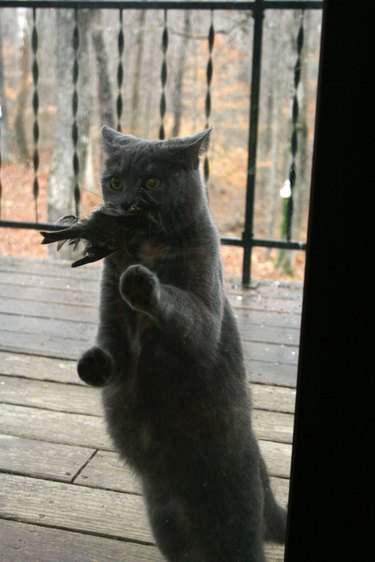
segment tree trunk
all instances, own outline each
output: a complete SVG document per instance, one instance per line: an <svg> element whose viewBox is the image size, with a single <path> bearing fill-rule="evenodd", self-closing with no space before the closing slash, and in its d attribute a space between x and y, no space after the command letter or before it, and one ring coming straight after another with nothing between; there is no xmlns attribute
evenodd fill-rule
<svg viewBox="0 0 375 562"><path fill-rule="evenodd" d="M17 96L16 107L16 115L14 124L15 130L15 135L16 147L19 160L27 166L29 165L29 155L25 127L25 117L29 92L29 81L30 59L30 45L28 29L25 26L21 57L21 74L20 89Z"/></svg>
<svg viewBox="0 0 375 562"><path fill-rule="evenodd" d="M187 58L187 48L189 41L191 30L191 12L187 9L184 13L184 24L183 37L181 41L179 55L177 61L177 71L175 81L175 86L173 98L173 119L174 117L172 132L172 136L177 136L180 134L181 120L183 108L182 100L183 84L184 77Z"/></svg>
<svg viewBox="0 0 375 562"><path fill-rule="evenodd" d="M134 75L132 93L131 109L130 128L132 134L137 134L137 130L139 126L139 105L140 97L139 99L142 66L144 45L144 31L146 16L146 10L141 10L138 15L138 20L136 25L137 29L135 52Z"/></svg>
<svg viewBox="0 0 375 562"><path fill-rule="evenodd" d="M297 92L299 107L299 111L297 125L298 149L295 160L296 166L296 180L293 191L292 239L299 238L302 215L302 204L306 188L307 178L306 174L307 152L307 127L306 122L307 108L305 92L307 67L307 59L306 38L307 28L305 19L304 32L304 40L305 46L302 50L301 55L301 81ZM276 262L276 268L288 275L293 275L293 271L295 258L295 251L282 249L279 250ZM286 223L287 201L283 199L282 204L281 237L285 239L286 233ZM296 11L294 14L292 27L291 31L292 41L295 41L296 32L300 23L300 12Z"/></svg>
<svg viewBox="0 0 375 562"><path fill-rule="evenodd" d="M94 28L92 35L92 40L95 52L97 67L96 65L98 78L97 82L98 88L98 95L100 118L102 124L105 124L113 128L115 126L114 111L114 101L111 82L108 71L109 65L107 52L102 30L101 25L101 11L95 11L95 19L93 20Z"/></svg>
<svg viewBox="0 0 375 562"><path fill-rule="evenodd" d="M0 148L1 152L1 159L3 163L11 160L10 139L8 123L8 114L7 101L5 93L4 61L3 52L3 37L4 25L2 21L2 13L0 10L0 109L1 131L1 144Z"/></svg>
<svg viewBox="0 0 375 562"><path fill-rule="evenodd" d="M75 213L74 189L75 181L73 166L73 151L72 128L73 122L72 103L73 91L72 72L74 57L72 42L72 35L74 27L74 12L70 10L56 10L56 28L57 42L56 65L57 98L58 112L56 124L54 149L50 169L48 188L48 220L54 222L63 215ZM79 11L79 78L77 87L79 91L77 120L79 140L78 145L79 171L79 181L83 177L86 162L91 104L90 89L90 68L88 56L87 37L89 22L89 11ZM68 259L72 258L72 248L64 246L57 255L56 248L50 245L50 254L54 257L58 256Z"/></svg>

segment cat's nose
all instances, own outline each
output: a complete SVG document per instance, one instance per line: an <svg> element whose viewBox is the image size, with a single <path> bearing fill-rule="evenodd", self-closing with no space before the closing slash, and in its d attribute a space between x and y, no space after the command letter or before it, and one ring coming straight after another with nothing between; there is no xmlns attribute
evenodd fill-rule
<svg viewBox="0 0 375 562"><path fill-rule="evenodd" d="M134 201L135 200L130 201L126 200L123 200L120 205L122 209L126 211L133 205Z"/></svg>

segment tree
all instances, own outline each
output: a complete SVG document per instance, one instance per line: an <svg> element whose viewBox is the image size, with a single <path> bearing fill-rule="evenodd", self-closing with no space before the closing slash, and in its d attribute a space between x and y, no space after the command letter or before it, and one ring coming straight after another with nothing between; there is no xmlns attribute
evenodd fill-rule
<svg viewBox="0 0 375 562"><path fill-rule="evenodd" d="M21 55L21 77L20 88L17 97L17 106L16 115L14 123L15 137L17 151L19 159L27 165L29 165L29 154L25 126L25 117L27 104L29 93L29 79L30 57L30 39L26 20L23 32L23 39Z"/></svg>
<svg viewBox="0 0 375 562"><path fill-rule="evenodd" d="M114 104L111 80L108 71L109 65L108 56L101 26L102 12L98 10L94 12L94 16L92 20L93 25L92 38L96 59L98 80L97 80L99 108L100 118L102 123L114 128L115 124L114 115Z"/></svg>
<svg viewBox="0 0 375 562"><path fill-rule="evenodd" d="M73 48L72 34L76 24L74 11L68 10L56 10L56 18L55 22L57 39L56 66L57 96L58 113L55 131L54 148L50 169L48 189L48 219L53 222L67 214L72 214L76 213L74 191L76 180L72 162L72 156L74 149L72 136L73 124L72 104L74 87L72 76L72 70L76 54ZM88 58L87 37L90 20L90 12L86 10L81 10L78 17L80 53L79 66L79 91L77 119L79 142L77 147L79 167L78 182L83 176L86 163L88 140L88 134L92 101L90 94L90 66ZM71 249L64 246L60 252L60 257L71 258ZM51 247L50 252L55 257L56 249Z"/></svg>
<svg viewBox="0 0 375 562"><path fill-rule="evenodd" d="M133 134L136 134L139 124L140 87L142 68L144 45L144 40L145 36L144 32L146 16L146 10L140 10L138 15L137 24L136 22L137 33L135 41L135 60L133 72L134 72L133 79L131 105L130 128Z"/></svg>
<svg viewBox="0 0 375 562"><path fill-rule="evenodd" d="M180 133L181 121L183 106L182 100L183 96L183 82L185 74L187 58L187 49L189 42L191 31L191 13L189 10L185 10L184 15L184 22L183 35L180 44L180 48L177 61L177 70L175 82L175 86L173 96L173 121L172 136L178 136Z"/></svg>
<svg viewBox="0 0 375 562"><path fill-rule="evenodd" d="M4 24L2 16L2 11L0 11L0 109L1 113L0 117L1 123L1 144L0 148L1 152L1 158L3 163L9 161L11 157L10 150L10 138L8 118L8 105L5 93L4 59L3 52L3 42Z"/></svg>

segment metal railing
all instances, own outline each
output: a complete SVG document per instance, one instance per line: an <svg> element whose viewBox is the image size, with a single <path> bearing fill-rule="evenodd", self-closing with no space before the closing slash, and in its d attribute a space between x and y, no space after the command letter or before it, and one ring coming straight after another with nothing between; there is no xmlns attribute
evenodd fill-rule
<svg viewBox="0 0 375 562"><path fill-rule="evenodd" d="M35 229L54 227L51 223L39 222L37 209L39 188L38 179L39 156L38 151L39 132L38 115L39 106L38 89L38 38L35 23L36 10L51 8L74 9L76 14L79 9L104 9L119 10L121 21L123 10L163 10L165 26L162 39L163 59L161 73L162 93L160 103L160 124L159 137L164 139L165 94L165 88L167 77L165 58L168 42L167 13L172 10L211 10L212 15L216 10L251 11L253 20L252 59L251 65L247 171L244 227L241 237L225 236L221 238L221 244L243 248L242 273L242 284L246 287L250 286L252 251L254 247L275 248L290 250L306 250L305 242L291 240L291 226L293 214L293 189L295 178L295 158L297 150L297 127L298 109L297 90L300 72L298 55L294 70L294 95L292 112L291 157L292 162L289 173L291 192L287 205L285 239L254 238L253 232L257 158L258 127L260 104L260 86L262 62L262 42L264 15L267 10L306 10L322 10L323 1L297 0L213 1L166 1L78 0L3 0L0 4L0 8L29 8L33 10L33 27L31 35L33 91L32 101L34 118L33 133L34 145L33 162L34 176L33 191L36 209L34 222L3 220L0 215L0 227ZM74 153L72 157L75 178L74 195L77 212L79 209L80 195L78 182L79 164L77 151L78 131L76 120L78 93L77 88L78 62L75 58L73 66L73 78L74 88L72 109L73 115L72 137ZM205 104L206 125L209 125L211 108L212 50L214 29L211 21L208 39L209 43L209 57L206 70L207 90ZM121 87L123 79L123 69L120 62L117 75L119 93L116 102L117 123L121 123L122 108ZM73 33L73 50L76 58L79 39L77 26ZM303 18L301 18L297 49L301 50L303 42ZM123 38L119 33L119 54L123 49ZM206 178L209 172L207 160L204 167ZM0 161L0 200L1 198L1 159Z"/></svg>

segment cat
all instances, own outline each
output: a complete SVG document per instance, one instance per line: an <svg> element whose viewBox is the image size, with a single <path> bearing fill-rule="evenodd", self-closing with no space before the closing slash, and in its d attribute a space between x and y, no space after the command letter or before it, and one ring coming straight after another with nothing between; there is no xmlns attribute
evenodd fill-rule
<svg viewBox="0 0 375 562"><path fill-rule="evenodd" d="M140 477L149 520L158 546L168 562L265 562L264 539L284 542L286 511L275 502L266 468L252 430L250 398L246 387L244 361L238 329L224 289L219 249L219 236L210 216L205 188L199 170L199 156L207 150L211 130L207 129L195 135L161 141L144 140L117 132L105 126L102 130L106 158L102 178L103 201L127 211L136 208L144 193L148 193L148 212L140 214L133 231L119 250L105 258L101 286L100 319L96 345L84 353L77 363L78 375L88 384L103 387L103 404L108 430L119 454Z"/></svg>

